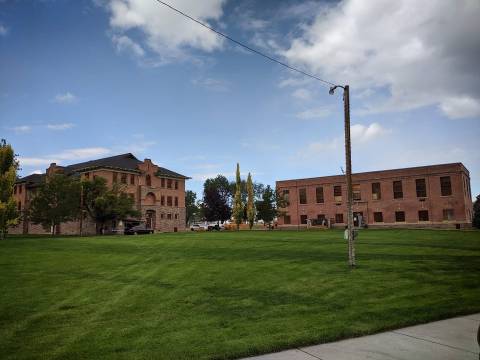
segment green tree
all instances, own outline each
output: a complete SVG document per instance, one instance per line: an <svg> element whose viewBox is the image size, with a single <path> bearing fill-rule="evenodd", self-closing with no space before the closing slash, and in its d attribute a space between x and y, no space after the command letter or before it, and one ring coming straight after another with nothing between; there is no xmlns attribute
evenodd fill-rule
<svg viewBox="0 0 480 360"><path fill-rule="evenodd" d="M480 229L480 195L477 195L476 200L473 205L473 214L472 225L475 227Z"/></svg>
<svg viewBox="0 0 480 360"><path fill-rule="evenodd" d="M252 180L252 178L250 173L248 173L247 184L247 217L249 225L249 227L251 230L254 224L255 216L254 194L254 186Z"/></svg>
<svg viewBox="0 0 480 360"><path fill-rule="evenodd" d="M194 219L199 213L199 209L196 203L196 193L188 189L185 193L185 197L186 217L186 224L188 225L190 221Z"/></svg>
<svg viewBox="0 0 480 360"><path fill-rule="evenodd" d="M102 234L108 221L123 220L129 217L140 217L141 213L134 208L134 199L130 197L124 192L120 184L114 184L110 189L105 179L101 177L95 177L93 180L82 181L82 200L83 208L89 215L96 224L96 230L97 234Z"/></svg>
<svg viewBox="0 0 480 360"><path fill-rule="evenodd" d="M242 185L240 174L240 170L239 165L237 162L236 175L236 188L233 207L233 216L238 230L241 223L244 217L244 210L242 198L242 193L241 189Z"/></svg>
<svg viewBox="0 0 480 360"><path fill-rule="evenodd" d="M262 219L265 223L270 224L276 217L281 216L285 211L281 210L287 206L287 202L283 196L277 191L274 191L268 184L264 189L261 200L257 201L257 218Z"/></svg>
<svg viewBox="0 0 480 360"><path fill-rule="evenodd" d="M231 202L231 194L230 185L227 178L222 175L216 175L218 177L206 179L204 185L203 198L201 208L201 212L207 221L224 221L230 219L232 212L230 204Z"/></svg>
<svg viewBox="0 0 480 360"><path fill-rule="evenodd" d="M28 218L35 224L41 224L46 231L50 230L52 236L56 234L59 225L64 222L75 220L80 215L80 182L75 178L61 174L55 174L48 177L44 183L40 186L30 204L28 211Z"/></svg>
<svg viewBox="0 0 480 360"><path fill-rule="evenodd" d="M15 159L14 151L9 143L8 145L3 138L0 142L0 239L4 239L8 232L8 228L17 224L19 219L19 215L16 206L16 202L13 195L13 191L15 183L18 164Z"/></svg>

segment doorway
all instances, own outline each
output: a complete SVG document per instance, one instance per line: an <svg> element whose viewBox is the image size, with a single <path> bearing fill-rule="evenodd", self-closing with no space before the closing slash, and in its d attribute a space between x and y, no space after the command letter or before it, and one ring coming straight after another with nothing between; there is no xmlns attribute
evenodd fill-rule
<svg viewBox="0 0 480 360"><path fill-rule="evenodd" d="M149 229L155 229L156 211L154 210L147 210L146 213L146 228Z"/></svg>
<svg viewBox="0 0 480 360"><path fill-rule="evenodd" d="M363 225L364 223L363 213L362 211L360 212L353 212L354 226L355 227L359 227Z"/></svg>

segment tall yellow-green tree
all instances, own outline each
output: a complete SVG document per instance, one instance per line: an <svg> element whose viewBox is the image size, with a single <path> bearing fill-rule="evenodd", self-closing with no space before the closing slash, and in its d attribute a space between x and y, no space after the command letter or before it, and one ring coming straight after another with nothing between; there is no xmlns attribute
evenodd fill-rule
<svg viewBox="0 0 480 360"><path fill-rule="evenodd" d="M233 214L235 222L237 226L237 230L238 230L243 218L243 213L244 209L242 201L241 190L241 185L240 170L239 163L237 163L236 176L236 189L234 199Z"/></svg>
<svg viewBox="0 0 480 360"><path fill-rule="evenodd" d="M7 144L3 138L0 142L0 239L4 239L8 232L9 227L17 224L19 219L19 215L16 208L16 203L13 194L13 190L16 178L17 164L13 150L10 144Z"/></svg>
<svg viewBox="0 0 480 360"><path fill-rule="evenodd" d="M254 224L255 217L254 194L254 190L252 178L250 173L248 173L247 184L247 218L249 225L249 227L251 230Z"/></svg>

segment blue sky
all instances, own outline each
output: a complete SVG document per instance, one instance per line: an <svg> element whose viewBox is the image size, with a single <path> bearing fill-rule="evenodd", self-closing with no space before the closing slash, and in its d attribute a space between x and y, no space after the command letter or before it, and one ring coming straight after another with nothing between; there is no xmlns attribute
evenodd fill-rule
<svg viewBox="0 0 480 360"><path fill-rule="evenodd" d="M147 157L160 165L192 177L186 187L200 193L204 178L221 173L233 178L236 161L240 162L242 173L253 172L254 180L273 185L275 180L338 174L344 165L343 138L343 112L341 92L331 97L323 84L300 76L230 44L151 0L15 1L0 1L0 135L13 145L21 163L21 175L44 170L51 161L66 164L132 151L140 160ZM480 134L480 47L479 2L466 0L455 3L436 1L361 2L357 1L289 1L171 0L172 4L240 40L297 67L333 82L351 85L353 171L363 171L462 161L471 172L473 195L480 193L480 157L478 149Z"/></svg>

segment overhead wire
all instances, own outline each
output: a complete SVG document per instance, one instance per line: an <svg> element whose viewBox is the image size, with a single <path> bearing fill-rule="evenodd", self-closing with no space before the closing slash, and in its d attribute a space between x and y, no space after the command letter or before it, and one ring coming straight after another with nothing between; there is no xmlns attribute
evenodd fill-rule
<svg viewBox="0 0 480 360"><path fill-rule="evenodd" d="M211 31L224 38L249 51L253 53L263 57L284 67L296 72L324 83L332 86L336 86L336 84L326 80L320 78L314 75L289 65L271 56L253 48L231 37L191 16L167 3L161 0L154 0L158 3L167 7L181 15Z"/></svg>

